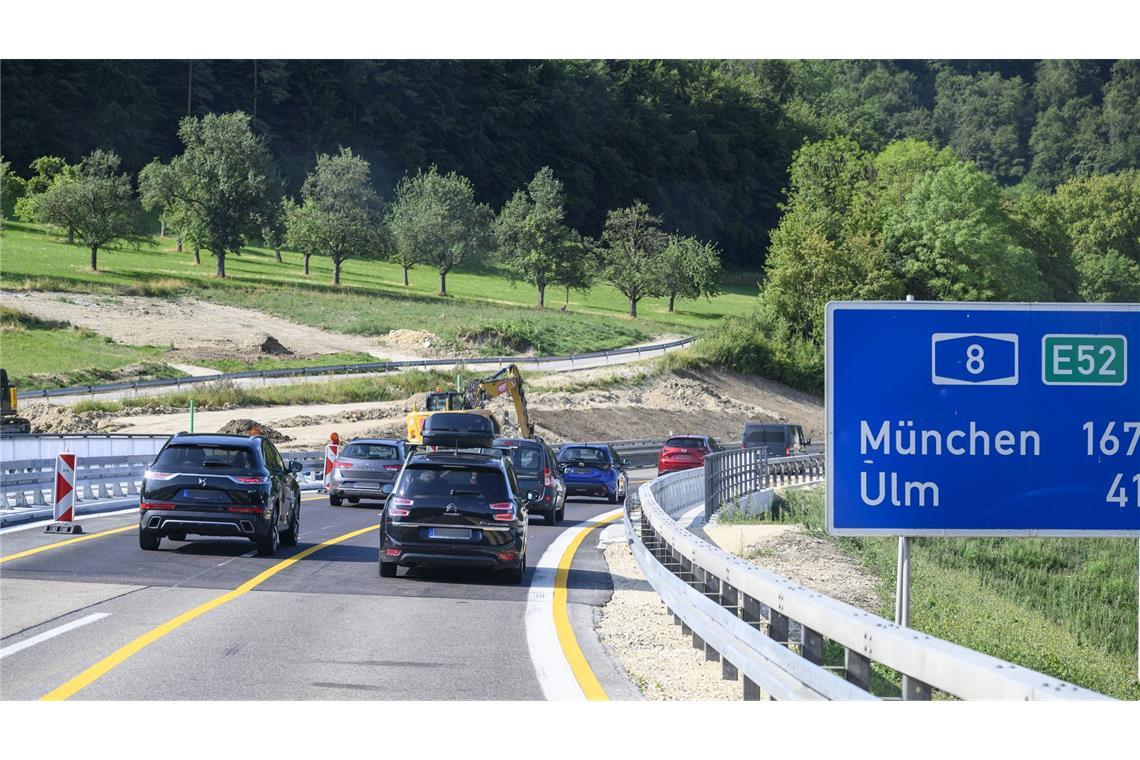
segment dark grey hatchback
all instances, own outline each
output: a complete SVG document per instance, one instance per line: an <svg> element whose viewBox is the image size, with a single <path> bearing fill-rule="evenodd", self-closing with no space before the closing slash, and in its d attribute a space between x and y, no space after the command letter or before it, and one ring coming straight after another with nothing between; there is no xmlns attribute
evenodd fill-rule
<svg viewBox="0 0 1140 760"><path fill-rule="evenodd" d="M521 494L509 460L495 455L438 451L411 455L402 469L394 491L381 515L379 558L379 572L381 577L395 577L398 566L447 565L505 570L508 582L521 583L526 565L527 529L528 516L525 496Z"/></svg>
<svg viewBox="0 0 1140 760"><path fill-rule="evenodd" d="M295 546L300 534L300 491L294 475L301 469L300 463L284 461L272 442L260 436L177 434L168 441L145 474L140 499L139 543L143 550L157 550L163 537L182 542L189 535L245 537L255 542L259 555L275 554L279 545Z"/></svg>

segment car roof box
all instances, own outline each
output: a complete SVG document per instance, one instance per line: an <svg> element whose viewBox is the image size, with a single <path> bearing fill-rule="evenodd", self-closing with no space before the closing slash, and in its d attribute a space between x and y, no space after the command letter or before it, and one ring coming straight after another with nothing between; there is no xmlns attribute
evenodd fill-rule
<svg viewBox="0 0 1140 760"><path fill-rule="evenodd" d="M491 448L494 439L499 433L498 427L491 418L480 414L455 412L436 412L426 418L423 429L423 443L428 446L451 448Z"/></svg>

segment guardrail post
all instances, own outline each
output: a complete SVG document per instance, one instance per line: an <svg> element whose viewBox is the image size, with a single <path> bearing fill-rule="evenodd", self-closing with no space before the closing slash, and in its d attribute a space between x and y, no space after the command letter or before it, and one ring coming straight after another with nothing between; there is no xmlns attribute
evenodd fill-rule
<svg viewBox="0 0 1140 760"><path fill-rule="evenodd" d="M789 622L788 617L774 609L770 609L770 617L768 627L768 637L781 644L787 644L789 640Z"/></svg>
<svg viewBox="0 0 1140 760"><path fill-rule="evenodd" d="M845 651L845 673L847 681L866 691L870 691L870 660L865 656L849 648Z"/></svg>
<svg viewBox="0 0 1140 760"><path fill-rule="evenodd" d="M746 676L743 677L743 701L761 701L763 697L760 687L754 682Z"/></svg>
<svg viewBox="0 0 1140 760"><path fill-rule="evenodd" d="M742 593L741 609L743 622L761 631L763 624L767 622L761 613L760 605L759 601L747 594Z"/></svg>
<svg viewBox="0 0 1140 760"><path fill-rule="evenodd" d="M706 642L704 645L705 660L708 662L719 662L721 659L720 655L711 645Z"/></svg>
<svg viewBox="0 0 1140 760"><path fill-rule="evenodd" d="M930 685L909 676L903 675L902 680L901 696L904 701L929 701L931 698L931 689Z"/></svg>
<svg viewBox="0 0 1140 760"><path fill-rule="evenodd" d="M737 614L739 610L738 601L739 596L737 589L726 582L722 581L721 586L720 604L727 609L732 611Z"/></svg>
<svg viewBox="0 0 1140 760"><path fill-rule="evenodd" d="M722 658L722 679L735 681L738 680L739 676L737 668L726 658Z"/></svg>
<svg viewBox="0 0 1140 760"><path fill-rule="evenodd" d="M801 655L810 662L817 665L822 665L824 660L824 643L822 635L818 632L812 629L805 627L801 627L802 635L802 644Z"/></svg>

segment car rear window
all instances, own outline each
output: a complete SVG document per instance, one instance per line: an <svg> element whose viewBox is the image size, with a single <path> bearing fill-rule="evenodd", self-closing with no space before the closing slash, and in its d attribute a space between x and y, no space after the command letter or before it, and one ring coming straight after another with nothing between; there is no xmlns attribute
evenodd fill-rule
<svg viewBox="0 0 1140 760"><path fill-rule="evenodd" d="M257 466L257 459L248 447L234 447L191 445L171 445L161 451L153 466L154 470L166 472L231 471L248 471Z"/></svg>
<svg viewBox="0 0 1140 760"><path fill-rule="evenodd" d="M494 447L509 459L517 474L522 475L539 475L544 467L544 460L543 451L540 446L523 444L513 445L504 444Z"/></svg>
<svg viewBox="0 0 1140 760"><path fill-rule="evenodd" d="M610 458L608 453L605 449L590 447L565 447L560 452L558 456L560 462L577 461L596 463L610 463Z"/></svg>
<svg viewBox="0 0 1140 760"><path fill-rule="evenodd" d="M747 432L744 439L746 443L750 444L767 443L783 443L788 437L788 431L784 428L769 428L767 429L753 430Z"/></svg>
<svg viewBox="0 0 1140 760"><path fill-rule="evenodd" d="M350 443L341 454L342 457L349 458L375 460L400 460L399 451L396 446L388 444L364 443Z"/></svg>
<svg viewBox="0 0 1140 760"><path fill-rule="evenodd" d="M491 501L505 501L508 497L507 486L504 474L497 469L439 465L417 465L404 468L397 494L406 498L441 497L463 495L476 495Z"/></svg>
<svg viewBox="0 0 1140 760"><path fill-rule="evenodd" d="M704 439L692 437L674 437L668 439L665 444L667 447L684 448L695 448L702 449L707 447Z"/></svg>

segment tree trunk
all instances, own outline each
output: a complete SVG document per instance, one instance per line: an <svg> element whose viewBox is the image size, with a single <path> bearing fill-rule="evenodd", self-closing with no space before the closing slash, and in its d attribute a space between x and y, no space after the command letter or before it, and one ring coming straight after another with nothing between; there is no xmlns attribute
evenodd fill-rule
<svg viewBox="0 0 1140 760"><path fill-rule="evenodd" d="M216 276L220 278L225 278L225 251L215 251L216 261Z"/></svg>
<svg viewBox="0 0 1140 760"><path fill-rule="evenodd" d="M304 265L304 275L308 276L310 273L310 258L312 254L308 253L303 253Z"/></svg>
<svg viewBox="0 0 1140 760"><path fill-rule="evenodd" d="M403 267L403 285L407 288L409 285L409 271L408 267Z"/></svg>
<svg viewBox="0 0 1140 760"><path fill-rule="evenodd" d="M70 244L74 244L75 240L75 231L74 227L69 226L67 232L67 242Z"/></svg>
<svg viewBox="0 0 1140 760"><path fill-rule="evenodd" d="M637 305L638 299L631 297L629 300L629 316L633 318L637 318Z"/></svg>
<svg viewBox="0 0 1140 760"><path fill-rule="evenodd" d="M183 239L181 235L176 237L176 253L183 253Z"/></svg>
<svg viewBox="0 0 1140 760"><path fill-rule="evenodd" d="M166 223L164 218L160 217L160 238L166 238Z"/></svg>
<svg viewBox="0 0 1140 760"><path fill-rule="evenodd" d="M91 253L90 262L90 266L92 271L97 271L97 254L98 246L93 244L90 249Z"/></svg>
<svg viewBox="0 0 1140 760"><path fill-rule="evenodd" d="M274 248L276 259L277 262L282 263L283 261L280 248Z"/></svg>
<svg viewBox="0 0 1140 760"><path fill-rule="evenodd" d="M194 255L195 265L200 266L201 264L200 251L200 247L197 243L194 246Z"/></svg>
<svg viewBox="0 0 1140 760"><path fill-rule="evenodd" d="M565 289L565 300L564 305L568 308L569 300L570 287L566 285Z"/></svg>
<svg viewBox="0 0 1140 760"><path fill-rule="evenodd" d="M446 288L446 281L447 271L439 271L440 281L440 286L439 295L447 295Z"/></svg>
<svg viewBox="0 0 1140 760"><path fill-rule="evenodd" d="M544 308L545 291L546 285L544 284L538 284L538 305L540 308Z"/></svg>
<svg viewBox="0 0 1140 760"><path fill-rule="evenodd" d="M340 285L341 259L338 257L333 257L333 285Z"/></svg>
<svg viewBox="0 0 1140 760"><path fill-rule="evenodd" d="M669 297L668 306L668 312L673 314L674 310L674 305L676 294L672 292Z"/></svg>

